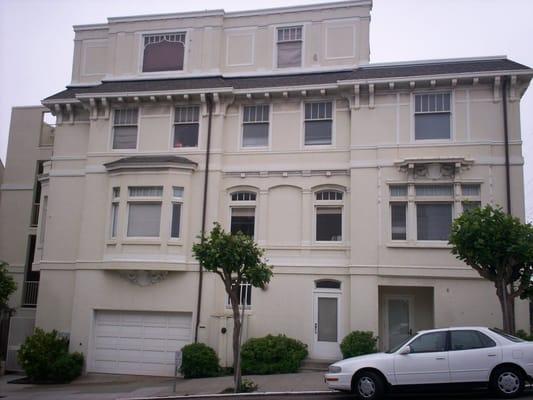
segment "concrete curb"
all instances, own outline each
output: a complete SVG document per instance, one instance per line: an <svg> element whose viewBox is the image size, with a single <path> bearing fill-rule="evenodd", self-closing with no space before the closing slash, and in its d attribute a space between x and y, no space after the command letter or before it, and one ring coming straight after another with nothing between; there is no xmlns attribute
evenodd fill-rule
<svg viewBox="0 0 533 400"><path fill-rule="evenodd" d="M236 393L211 394L181 395L138 397L119 398L116 400L169 400L174 399L215 398L238 397L251 397L274 396L287 396L310 395L316 395L338 393L337 391L329 390L324 390L322 391L291 391L269 392Z"/></svg>

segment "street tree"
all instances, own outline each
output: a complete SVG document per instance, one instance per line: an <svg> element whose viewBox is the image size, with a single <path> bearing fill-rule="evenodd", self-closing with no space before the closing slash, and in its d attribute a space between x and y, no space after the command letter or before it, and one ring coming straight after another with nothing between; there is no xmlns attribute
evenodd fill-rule
<svg viewBox="0 0 533 400"><path fill-rule="evenodd" d="M502 311L503 329L509 333L515 333L515 299L525 293L530 286L533 269L533 226L529 224L524 224L517 218L503 212L501 208L495 208L488 205L483 208L479 207L465 212L453 222L449 243L452 245L452 253L458 258L474 269L482 277L494 283Z"/></svg>
<svg viewBox="0 0 533 400"><path fill-rule="evenodd" d="M242 381L241 374L240 352L245 303L241 297L241 285L247 283L254 287L265 288L272 276L272 267L266 264L263 260L264 251L254 241L251 237L239 232L235 234L224 232L219 223L215 223L213 228L208 236L202 237L200 243L193 244L193 253L203 268L218 275L223 282L225 290L228 295L233 315L233 348L235 393L240 390Z"/></svg>
<svg viewBox="0 0 533 400"><path fill-rule="evenodd" d="M0 260L0 313L7 308L7 304L9 296L16 290L17 286L12 276L9 275L7 269L8 264Z"/></svg>

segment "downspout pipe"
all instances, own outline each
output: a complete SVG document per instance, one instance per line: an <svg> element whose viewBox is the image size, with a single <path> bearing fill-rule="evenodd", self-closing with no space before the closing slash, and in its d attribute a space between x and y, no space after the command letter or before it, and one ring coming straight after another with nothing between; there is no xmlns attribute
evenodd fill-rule
<svg viewBox="0 0 533 400"><path fill-rule="evenodd" d="M504 135L505 159L506 186L507 213L511 214L512 210L511 205L511 193L510 170L509 143L508 122L507 99L507 93L508 77L504 75L503 79L502 92L503 113Z"/></svg>
<svg viewBox="0 0 533 400"><path fill-rule="evenodd" d="M207 93L206 96L206 102L208 113L207 142L205 164L203 198L202 211L201 234L201 241L203 242L205 234L208 187L210 152L211 142L212 118L213 100L211 94ZM198 294L196 316L196 320L194 338L194 342L198 343L198 331L200 322L202 297L203 279L203 267L200 262L199 269Z"/></svg>

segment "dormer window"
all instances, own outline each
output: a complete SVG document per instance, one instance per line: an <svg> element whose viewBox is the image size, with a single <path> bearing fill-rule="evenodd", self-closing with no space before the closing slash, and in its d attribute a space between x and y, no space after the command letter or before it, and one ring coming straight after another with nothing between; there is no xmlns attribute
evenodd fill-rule
<svg viewBox="0 0 533 400"><path fill-rule="evenodd" d="M173 71L179 71L183 70L185 49L185 44L186 32L174 32L172 33L157 34L143 35L143 42L144 46L143 51L143 61L142 72L148 72Z"/></svg>
<svg viewBox="0 0 533 400"><path fill-rule="evenodd" d="M277 29L277 67L280 68L301 67L302 61L302 47L303 41L302 30L302 26L292 26L290 27L282 27Z"/></svg>

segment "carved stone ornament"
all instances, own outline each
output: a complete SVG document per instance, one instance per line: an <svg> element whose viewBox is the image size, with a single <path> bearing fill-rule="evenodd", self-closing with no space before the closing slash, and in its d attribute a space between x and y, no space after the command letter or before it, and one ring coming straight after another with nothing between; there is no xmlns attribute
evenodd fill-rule
<svg viewBox="0 0 533 400"><path fill-rule="evenodd" d="M144 287L156 284L166 279L168 275L168 271L159 271L137 270L129 270L125 271L121 271L120 276L134 284L139 286Z"/></svg>

